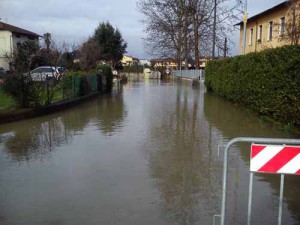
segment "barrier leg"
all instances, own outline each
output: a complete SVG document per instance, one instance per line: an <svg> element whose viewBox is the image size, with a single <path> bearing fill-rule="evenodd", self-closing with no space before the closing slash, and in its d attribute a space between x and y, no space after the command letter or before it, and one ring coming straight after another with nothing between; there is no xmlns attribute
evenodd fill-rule
<svg viewBox="0 0 300 225"><path fill-rule="evenodd" d="M282 223L282 213L283 199L284 183L284 174L281 174L280 190L279 206L278 224L279 225L283 224Z"/></svg>
<svg viewBox="0 0 300 225"><path fill-rule="evenodd" d="M252 200L253 184L253 172L250 172L249 185L249 192L248 207L247 221L247 225L250 225L251 221L252 207Z"/></svg>

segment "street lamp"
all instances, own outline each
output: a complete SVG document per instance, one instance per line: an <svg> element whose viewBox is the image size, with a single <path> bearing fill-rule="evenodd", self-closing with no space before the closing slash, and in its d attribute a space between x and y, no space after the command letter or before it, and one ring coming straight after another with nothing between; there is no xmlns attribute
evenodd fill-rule
<svg viewBox="0 0 300 225"><path fill-rule="evenodd" d="M243 21L244 25L244 29L243 44L243 55L247 54L246 53L246 36L247 20L248 15L247 10L247 0L245 0L244 11L244 19Z"/></svg>

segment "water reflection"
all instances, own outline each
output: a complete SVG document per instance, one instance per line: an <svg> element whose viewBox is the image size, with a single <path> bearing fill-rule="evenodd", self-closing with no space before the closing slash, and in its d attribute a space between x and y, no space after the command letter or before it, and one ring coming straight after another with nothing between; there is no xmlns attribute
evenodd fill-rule
<svg viewBox="0 0 300 225"><path fill-rule="evenodd" d="M206 117L210 124L214 126L224 133L224 136L231 138L238 136L236 135L243 136L263 137L282 138L287 138L292 137L292 134L279 131L277 127L267 122L263 121L257 117L254 113L249 110L245 109L244 107L229 103L225 100L209 93L205 93L204 98L204 112Z"/></svg>
<svg viewBox="0 0 300 225"><path fill-rule="evenodd" d="M157 187L160 191L163 202L164 211L173 224L179 224L183 225L192 224L207 224L211 221L212 215L217 207L219 197L220 181L216 175L220 172L216 162L213 158L212 147L212 143L209 131L209 125L204 119L201 109L203 93L196 89L193 92L189 86L170 87L167 94L164 91L157 93L164 97L163 103L156 107L153 103L148 115L150 127L147 144L144 148L149 156L150 167L152 176L157 179ZM177 98L170 98L174 94ZM151 101L149 98L145 100Z"/></svg>
<svg viewBox="0 0 300 225"><path fill-rule="evenodd" d="M66 132L63 122L60 118L54 118L46 122L40 123L33 123L30 127L24 126L16 126L12 129L12 133L9 137L4 140L4 148L11 156L13 160L21 161L25 160L36 159L44 157L47 157L48 153L54 149L62 143L68 143L71 137L70 133Z"/></svg>
<svg viewBox="0 0 300 225"><path fill-rule="evenodd" d="M126 116L126 111L121 91L123 90L119 89L111 95L103 96L99 96L97 100L93 100L77 106L66 111L34 119L13 123L7 124L0 126L0 140L5 151L11 156L12 160L19 161L41 159L44 157L49 157L49 153L62 145L66 145L71 143L74 136L81 135L88 126L96 126L102 134L111 136L120 130L123 126L124 119Z"/></svg>
<svg viewBox="0 0 300 225"><path fill-rule="evenodd" d="M106 97L101 100L98 105L97 110L97 121L96 123L99 128L105 136L106 135L110 136L112 135L119 130L124 126L124 119L127 115L126 107L125 107L122 95L113 95L115 96Z"/></svg>
<svg viewBox="0 0 300 225"><path fill-rule="evenodd" d="M278 127L262 120L256 116L250 111L246 110L242 107L226 102L224 99L205 93L204 98L204 112L206 117L210 124L211 124L221 131L224 136L229 138L238 137L258 137L281 138L300 138L299 135L278 130ZM276 223L279 191L279 186L280 176L278 175L255 174L255 185L260 187L254 194L254 208L259 209L263 206L265 207L266 196L271 195L268 201L272 201L271 207L274 209L272 215L268 215L265 209L261 211L256 211L255 217L259 217L268 219L268 223L272 224L272 218L274 223ZM299 187L300 183L299 177L295 176L286 176L285 189L284 197L287 204L285 214L288 209L299 222L300 220L300 203L299 199L300 193ZM239 154L235 157L241 157L244 163L245 167L236 166L232 172L232 176L247 176L247 179L239 178L238 182L243 182L245 185L238 185L238 187L248 190L249 162L250 152L249 154L250 144L237 144L238 149L234 150ZM230 197L243 199L238 193L233 193ZM291 218L285 217L285 224L289 224L293 223ZM267 190L266 193L260 193L265 189L265 185L271 187L271 190ZM246 214L241 212L241 209L237 210L232 209L237 214ZM242 201L248 201L245 197ZM231 187L236 188L232 183ZM245 211L245 205L242 209Z"/></svg>

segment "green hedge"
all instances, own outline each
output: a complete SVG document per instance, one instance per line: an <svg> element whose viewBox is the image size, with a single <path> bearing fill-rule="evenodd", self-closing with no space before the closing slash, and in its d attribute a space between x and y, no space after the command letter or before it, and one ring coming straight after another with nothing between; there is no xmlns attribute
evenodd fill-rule
<svg viewBox="0 0 300 225"><path fill-rule="evenodd" d="M259 113L272 118L283 123L300 127L300 46L289 46L280 48L270 49L257 53L252 53L245 56L239 56L222 60L216 60L208 62L206 69L206 73L205 84L208 90L233 102L242 103Z"/></svg>

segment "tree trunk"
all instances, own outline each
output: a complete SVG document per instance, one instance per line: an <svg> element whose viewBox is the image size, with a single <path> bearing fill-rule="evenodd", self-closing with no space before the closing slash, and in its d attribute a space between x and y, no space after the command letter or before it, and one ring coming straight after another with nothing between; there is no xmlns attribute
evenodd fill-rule
<svg viewBox="0 0 300 225"><path fill-rule="evenodd" d="M225 37L224 46L224 58L228 57L227 56L227 37Z"/></svg>
<svg viewBox="0 0 300 225"><path fill-rule="evenodd" d="M293 15L292 13L293 18L292 27L292 32L291 45L295 45L296 43L296 31L297 33L296 28L296 9L294 5L293 11Z"/></svg>
<svg viewBox="0 0 300 225"><path fill-rule="evenodd" d="M197 15L194 15L193 18L194 34L194 46L195 62L195 69L199 69L200 66L199 63L200 58L199 53L199 32L198 28Z"/></svg>
<svg viewBox="0 0 300 225"><path fill-rule="evenodd" d="M187 36L189 36L188 29L188 15L185 15L184 33L184 51L185 67L186 71L188 68L188 41L189 37Z"/></svg>

